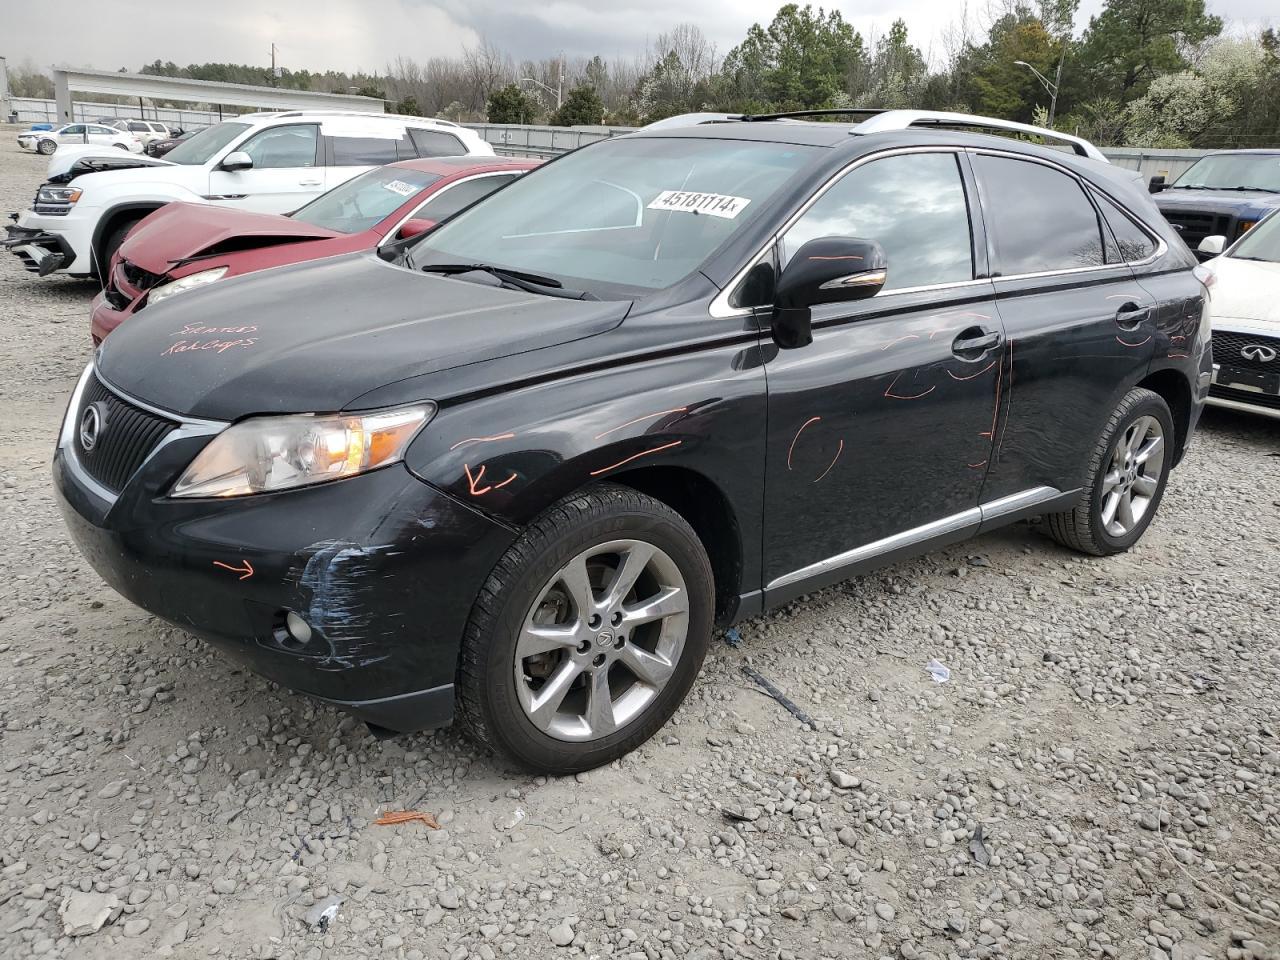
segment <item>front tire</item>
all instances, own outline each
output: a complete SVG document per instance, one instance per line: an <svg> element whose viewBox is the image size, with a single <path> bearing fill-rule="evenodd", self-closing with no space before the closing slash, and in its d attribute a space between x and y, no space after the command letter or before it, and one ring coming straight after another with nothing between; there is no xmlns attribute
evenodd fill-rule
<svg viewBox="0 0 1280 960"><path fill-rule="evenodd" d="M57 150L57 145L54 141L48 140L42 140L38 142L37 150L40 155L47 156L51 155Z"/></svg>
<svg viewBox="0 0 1280 960"><path fill-rule="evenodd" d="M1122 399L1104 429L1091 459L1088 490L1073 510L1047 516L1047 531L1058 543L1086 554L1105 556L1127 551L1139 540L1151 522L1162 499L1173 460L1174 427L1169 407L1161 396L1144 388L1134 388Z"/></svg>
<svg viewBox="0 0 1280 960"><path fill-rule="evenodd" d="M667 505L624 486L608 484L587 489L556 504L531 523L496 566L480 592L464 635L457 678L459 720L473 737L523 767L545 773L566 774L594 768L629 753L660 729L683 701L703 662L713 626L714 582L707 554L691 527Z"/></svg>
<svg viewBox="0 0 1280 960"><path fill-rule="evenodd" d="M112 261L115 254L133 228L140 221L141 217L135 217L121 222L113 226L101 248L101 255L97 265L100 283L105 287L109 281Z"/></svg>

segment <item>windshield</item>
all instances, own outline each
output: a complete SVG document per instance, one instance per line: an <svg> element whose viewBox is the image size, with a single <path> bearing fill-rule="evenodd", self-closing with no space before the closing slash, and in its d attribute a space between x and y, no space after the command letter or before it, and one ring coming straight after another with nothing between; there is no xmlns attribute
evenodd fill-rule
<svg viewBox="0 0 1280 960"><path fill-rule="evenodd" d="M181 143L165 155L165 159L179 164L198 165L205 163L223 148L250 127L245 123L225 122L204 130Z"/></svg>
<svg viewBox="0 0 1280 960"><path fill-rule="evenodd" d="M345 233L357 233L371 228L425 188L442 178L438 175L405 168L380 167L356 177L317 198L290 215L295 220Z"/></svg>
<svg viewBox="0 0 1280 960"><path fill-rule="evenodd" d="M758 216L770 198L815 156L815 148L788 144L729 140L640 137L604 141L567 156L525 176L431 232L412 251L408 266L448 263L485 263L550 277L604 299L623 299L671 286L700 267L714 251Z"/></svg>
<svg viewBox="0 0 1280 960"><path fill-rule="evenodd" d="M1182 174L1174 184L1174 188L1242 189L1249 188L1280 192L1280 154L1218 154L1203 157Z"/></svg>
<svg viewBox="0 0 1280 960"><path fill-rule="evenodd" d="M1241 238L1229 254L1230 258L1255 260L1280 263L1280 216L1272 214L1251 229Z"/></svg>

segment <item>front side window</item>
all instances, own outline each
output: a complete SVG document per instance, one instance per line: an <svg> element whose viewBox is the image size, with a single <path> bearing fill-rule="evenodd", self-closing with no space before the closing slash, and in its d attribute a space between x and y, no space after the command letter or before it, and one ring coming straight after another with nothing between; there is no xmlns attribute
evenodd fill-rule
<svg viewBox="0 0 1280 960"><path fill-rule="evenodd" d="M224 122L195 133L165 155L165 159L175 163L187 165L200 165L207 162L249 129L247 124L235 122Z"/></svg>
<svg viewBox="0 0 1280 960"><path fill-rule="evenodd" d="M1280 192L1280 154L1216 154L1203 157L1184 172L1170 188L1177 189L1242 190L1253 189L1271 192Z"/></svg>
<svg viewBox="0 0 1280 960"><path fill-rule="evenodd" d="M853 169L817 199L783 237L780 252L783 266L806 241L823 237L843 237L877 241L885 251L888 267L885 290L965 281L973 278L972 243L968 207L956 156L950 153L913 153L879 159Z"/></svg>
<svg viewBox="0 0 1280 960"><path fill-rule="evenodd" d="M624 137L597 143L522 176L501 191L461 213L414 245L408 265L479 262L551 277L605 299L625 299L672 286L701 267L707 259L760 215L774 195L817 157L819 148L781 143L711 138Z"/></svg>
<svg viewBox="0 0 1280 960"><path fill-rule="evenodd" d="M316 163L317 141L317 126L313 124L292 124L268 129L249 139L240 149L249 154L254 162L254 169L313 167Z"/></svg>
<svg viewBox="0 0 1280 960"><path fill-rule="evenodd" d="M60 131L61 135L77 136L81 136L85 134L85 125L81 124L74 124L65 127Z"/></svg>
<svg viewBox="0 0 1280 960"><path fill-rule="evenodd" d="M411 215L416 218L442 221L515 179L518 174L504 174L482 176L450 185L432 196Z"/></svg>
<svg viewBox="0 0 1280 960"><path fill-rule="evenodd" d="M1105 262L1101 229L1096 211L1077 180L1042 163L979 154L973 158L983 200L983 212L994 254L993 272L1002 276L1048 272L1099 266Z"/></svg>
<svg viewBox="0 0 1280 960"><path fill-rule="evenodd" d="M357 233L369 229L396 210L424 189L440 179L438 175L404 168L380 167L351 179L322 195L293 213L292 219L344 233Z"/></svg>

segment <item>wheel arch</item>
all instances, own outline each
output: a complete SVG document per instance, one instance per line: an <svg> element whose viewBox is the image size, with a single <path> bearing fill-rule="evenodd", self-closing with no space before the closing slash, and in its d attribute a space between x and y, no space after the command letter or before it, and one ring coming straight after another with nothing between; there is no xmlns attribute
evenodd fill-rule
<svg viewBox="0 0 1280 960"><path fill-rule="evenodd" d="M108 264L103 264L104 246L108 237L121 222L130 219L140 219L166 205L171 200L139 200L120 203L112 207L99 218L93 232L90 249L92 273L100 279L106 280L103 275ZM103 270L99 272L99 264L102 264Z"/></svg>
<svg viewBox="0 0 1280 960"><path fill-rule="evenodd" d="M1174 467L1180 462L1187 446L1190 432L1193 407L1193 394L1191 384L1183 373L1172 367L1151 372L1134 386L1150 390L1160 396L1169 407L1173 421L1175 434L1174 441Z"/></svg>
<svg viewBox="0 0 1280 960"><path fill-rule="evenodd" d="M705 475L687 467L672 465L656 465L633 469L609 476L609 482L627 486L661 502L677 512L694 529L709 557L714 577L716 598L715 609L717 622L725 622L734 615L742 588L744 559L742 530L730 499L715 482Z"/></svg>

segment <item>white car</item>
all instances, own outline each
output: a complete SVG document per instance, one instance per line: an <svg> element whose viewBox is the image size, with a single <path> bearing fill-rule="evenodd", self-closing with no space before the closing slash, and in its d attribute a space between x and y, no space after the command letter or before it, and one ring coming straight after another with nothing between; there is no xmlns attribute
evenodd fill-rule
<svg viewBox="0 0 1280 960"><path fill-rule="evenodd" d="M1211 291L1213 378L1207 403L1280 418L1280 210L1266 217L1224 250L1225 237L1207 236L1198 247L1202 253L1219 254L1198 268Z"/></svg>
<svg viewBox="0 0 1280 960"><path fill-rule="evenodd" d="M435 156L494 155L494 149L474 132L451 122L418 117L326 111L292 111L242 115L209 128L182 142L161 159L80 148L55 153L48 168L48 181L39 188L33 207L21 213L1 244L21 259L27 270L43 275L62 269L72 276L103 278L112 256L134 223L170 201L211 204L264 213L284 213L297 209L324 192L369 169L396 160Z"/></svg>
<svg viewBox="0 0 1280 960"><path fill-rule="evenodd" d="M91 123L71 123L49 131L25 131L18 134L17 140L20 148L44 155L51 155L63 144L90 144L114 147L136 153L143 152L143 142L129 130L120 130L107 125Z"/></svg>
<svg viewBox="0 0 1280 960"><path fill-rule="evenodd" d="M114 129L132 134L142 143L143 147L156 140L168 139L173 135L171 130L164 124L154 121L147 121L122 118L118 118L106 124Z"/></svg>

